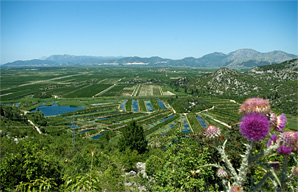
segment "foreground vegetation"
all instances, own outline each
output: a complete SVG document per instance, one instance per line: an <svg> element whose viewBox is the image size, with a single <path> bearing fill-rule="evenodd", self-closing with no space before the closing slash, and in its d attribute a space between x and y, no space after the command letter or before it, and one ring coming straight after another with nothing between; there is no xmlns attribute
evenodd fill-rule
<svg viewBox="0 0 298 192"><path fill-rule="evenodd" d="M215 94L212 85L205 82L209 86L206 90L201 82L195 90L192 84L194 80L210 78L198 69L169 68L160 71L156 68L96 68L86 69L70 68L66 69L43 68L36 70L6 69L2 71L1 104L0 108L1 114L1 157L1 190L79 191L125 191L136 190L159 191L225 191L227 183L233 184L233 178L226 177L224 181L217 174L218 166L203 166L211 163L228 169L221 161L222 157L212 139L205 137L208 125L214 125L220 129L221 133L217 140L221 146L227 140L225 147L227 157L233 157L230 161L236 170L241 167L242 154L246 151L245 140L239 131L239 122L242 116L238 112L244 97L236 97L229 93ZM247 180L240 186L242 190L248 191L262 182L259 190L271 191L274 187L273 176L263 182L263 177L268 175L267 162L282 162L289 159L286 171L291 177L287 186L282 186L284 190L292 190L291 186L297 185L291 174L293 166L298 166L293 155L285 156L275 152L269 156L261 157L261 164L252 164L247 174ZM60 106L85 107L78 110L54 116L45 116L42 112L42 107L53 105ZM296 114L289 109L288 123L284 130L298 130ZM256 143L253 154L266 149L267 138ZM270 99L273 106L272 111L279 114L283 111L273 100L277 98L265 97ZM140 169L138 162L146 163L145 172ZM285 173L276 172L277 178ZM33 112L37 106L40 110ZM261 92L253 96L260 96Z"/></svg>

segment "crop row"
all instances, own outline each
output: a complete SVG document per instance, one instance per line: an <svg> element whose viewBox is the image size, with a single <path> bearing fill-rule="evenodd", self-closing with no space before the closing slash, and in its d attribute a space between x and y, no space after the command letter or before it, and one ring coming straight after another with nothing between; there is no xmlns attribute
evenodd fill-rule
<svg viewBox="0 0 298 192"><path fill-rule="evenodd" d="M144 124L142 123L148 120L150 120L162 114L160 113L151 113L151 114L143 116L140 117L135 119L136 120L141 124ZM115 124L108 127L113 128L115 128L121 126L125 125L124 124L128 124L128 122L126 122L123 124Z"/></svg>
<svg viewBox="0 0 298 192"><path fill-rule="evenodd" d="M165 113L162 113L152 118L148 119L147 120L142 122L142 123L144 126L144 128L145 130L150 128L150 127L149 125L153 123L155 123L167 117L168 117L171 112L172 111L169 111Z"/></svg>
<svg viewBox="0 0 298 192"><path fill-rule="evenodd" d="M91 113L104 111L116 109L116 106L118 105L113 105L114 104L110 105L107 105L94 107L85 109L81 109L77 111L73 112L69 112L62 115L64 116L79 115L85 116L83 115L89 115Z"/></svg>
<svg viewBox="0 0 298 192"><path fill-rule="evenodd" d="M230 121L234 121L238 120L237 118L225 115L221 115L217 113L215 113L211 111L210 111L207 113L216 119L222 121L226 123Z"/></svg>
<svg viewBox="0 0 298 192"><path fill-rule="evenodd" d="M228 117L235 119L239 119L241 117L240 114L239 114L235 112L234 113L230 110L225 110L215 109L217 108L213 109L215 110L209 111L215 114L217 114L221 116Z"/></svg>
<svg viewBox="0 0 298 192"><path fill-rule="evenodd" d="M206 115L203 113L200 114L209 125L213 125L218 127L220 127L218 128L223 127L223 125L215 121L210 117Z"/></svg>
<svg viewBox="0 0 298 192"><path fill-rule="evenodd" d="M145 115L141 113L126 113L128 114L118 116L116 117L105 119L99 122L106 124L118 123L119 122L124 120L131 119L141 116Z"/></svg>
<svg viewBox="0 0 298 192"><path fill-rule="evenodd" d="M178 114L174 115L173 117L166 120L158 124L150 129L144 131L145 136L147 136L152 133L163 127L169 123L179 118L181 116Z"/></svg>

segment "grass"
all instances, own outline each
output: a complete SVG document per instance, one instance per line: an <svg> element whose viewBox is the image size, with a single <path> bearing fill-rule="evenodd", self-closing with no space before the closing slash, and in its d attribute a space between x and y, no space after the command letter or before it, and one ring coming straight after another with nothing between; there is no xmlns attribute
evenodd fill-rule
<svg viewBox="0 0 298 192"><path fill-rule="evenodd" d="M294 131L298 131L298 117L288 114L286 114L287 121L287 125L286 128Z"/></svg>

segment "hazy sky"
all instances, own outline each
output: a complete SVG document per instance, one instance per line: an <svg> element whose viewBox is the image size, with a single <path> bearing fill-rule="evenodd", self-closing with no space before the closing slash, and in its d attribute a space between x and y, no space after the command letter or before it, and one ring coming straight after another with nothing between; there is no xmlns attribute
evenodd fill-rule
<svg viewBox="0 0 298 192"><path fill-rule="evenodd" d="M183 1L46 1L15 1L1 0L1 64L17 60L35 59L56 54L88 55L97 56L137 56L146 57L157 56L176 59L190 56L199 57L216 51L226 53L243 48L251 48L261 52L267 52L275 50L281 50L290 53L297 54L297 1Z"/></svg>

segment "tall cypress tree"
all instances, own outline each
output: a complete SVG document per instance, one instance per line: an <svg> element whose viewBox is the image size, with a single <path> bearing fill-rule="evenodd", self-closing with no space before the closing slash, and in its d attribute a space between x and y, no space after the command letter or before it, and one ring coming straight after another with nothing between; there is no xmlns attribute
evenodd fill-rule
<svg viewBox="0 0 298 192"><path fill-rule="evenodd" d="M123 135L120 139L118 144L120 151L125 151L126 148L130 148L132 150L136 150L140 153L144 153L146 151L147 143L145 139L143 127L136 124L136 121L134 121L129 124L129 125L125 127L123 131Z"/></svg>

